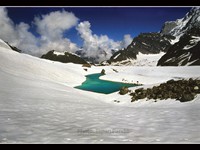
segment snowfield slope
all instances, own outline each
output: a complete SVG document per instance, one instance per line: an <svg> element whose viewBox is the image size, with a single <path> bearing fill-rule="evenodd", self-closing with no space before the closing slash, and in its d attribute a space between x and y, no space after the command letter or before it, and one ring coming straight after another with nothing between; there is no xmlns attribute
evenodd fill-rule
<svg viewBox="0 0 200 150"><path fill-rule="evenodd" d="M200 137L199 133L200 129L200 109L199 95L194 101L186 103L181 103L177 101L171 100L162 101L155 103L151 101L146 102L145 99L134 103L129 102L131 97L127 95L121 96L116 93L106 95L83 91L72 88L82 83L85 79L84 75L94 73L100 72L103 67L96 67L88 68L88 71L84 71L82 65L66 64L44 60L27 55L17 53L6 47L5 43L0 44L0 143L200 143ZM159 77L164 77L164 73L159 76L159 73L166 69L159 67L145 67L144 69L131 67L114 67L108 66L104 68L108 74L102 78L117 80L124 78L128 79L132 75L143 83L148 78L150 82L151 77L158 73L157 80L152 80L152 85L159 81L163 81L176 76L188 77L193 75L198 78L200 68L181 68L183 69L169 68L168 71L174 72L162 80ZM115 99L120 100L120 103L113 103ZM118 74L111 69L119 70ZM154 69L154 73L150 69Z"/></svg>

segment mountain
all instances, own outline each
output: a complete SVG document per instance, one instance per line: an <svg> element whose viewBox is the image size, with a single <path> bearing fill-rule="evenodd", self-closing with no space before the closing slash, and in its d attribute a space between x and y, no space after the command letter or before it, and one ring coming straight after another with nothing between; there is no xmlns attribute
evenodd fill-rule
<svg viewBox="0 0 200 150"><path fill-rule="evenodd" d="M162 56L157 65L160 66L179 66L190 65L188 66L195 65L200 65L200 7L195 7L197 8L193 8L181 19L179 19L173 22L169 22L164 25L161 31L162 34L167 35L171 35L176 37L176 38L173 42L175 43L169 49L166 54Z"/></svg>
<svg viewBox="0 0 200 150"><path fill-rule="evenodd" d="M175 39L172 35L165 35L161 33L152 32L150 33L142 33L135 37L131 43L128 47L122 50L120 50L115 53L111 57L108 61L101 63L104 64L112 64L118 65L122 64L123 65L127 64L131 64L130 62L133 60L137 59L137 56L139 53L144 54L158 54L161 52L167 52L167 51L171 45L171 41Z"/></svg>
<svg viewBox="0 0 200 150"><path fill-rule="evenodd" d="M102 65L137 65L154 64L156 60L158 66L172 66L195 65L200 65L199 61L200 61L199 43L200 33L200 7L194 7L182 18L175 21L166 21L162 27L160 32L148 33L142 33L135 37L132 42L126 49L120 50L113 54L109 60L103 62ZM158 54L164 52L167 54L163 55L158 55L162 58L152 56L156 58L153 62L146 60L146 59L153 54ZM144 57L141 60L141 56Z"/></svg>
<svg viewBox="0 0 200 150"><path fill-rule="evenodd" d="M42 58L47 59L55 61L58 61L64 63L68 63L72 62L70 63L81 64L90 64L82 58L75 54L69 53L70 52L66 52L60 53L62 52L56 52L55 50L51 50L53 51L50 51L46 54L42 55L41 59Z"/></svg>

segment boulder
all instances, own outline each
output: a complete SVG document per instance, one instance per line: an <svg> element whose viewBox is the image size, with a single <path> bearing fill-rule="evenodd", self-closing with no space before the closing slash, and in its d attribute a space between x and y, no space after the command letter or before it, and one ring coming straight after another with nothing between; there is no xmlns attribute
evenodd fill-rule
<svg viewBox="0 0 200 150"><path fill-rule="evenodd" d="M91 68L91 64L87 63L89 64L83 64L82 67L86 67Z"/></svg>
<svg viewBox="0 0 200 150"><path fill-rule="evenodd" d="M180 102L186 102L190 101L194 99L194 95L192 94L183 94L183 95L180 100Z"/></svg>
<svg viewBox="0 0 200 150"><path fill-rule="evenodd" d="M142 92L143 90L143 88L138 88L140 89L136 89L135 92L136 93Z"/></svg>
<svg viewBox="0 0 200 150"><path fill-rule="evenodd" d="M120 95L124 95L128 93L129 91L128 87L122 87L119 92Z"/></svg>
<svg viewBox="0 0 200 150"><path fill-rule="evenodd" d="M101 74L104 75L105 75L105 71L106 70L102 69Z"/></svg>

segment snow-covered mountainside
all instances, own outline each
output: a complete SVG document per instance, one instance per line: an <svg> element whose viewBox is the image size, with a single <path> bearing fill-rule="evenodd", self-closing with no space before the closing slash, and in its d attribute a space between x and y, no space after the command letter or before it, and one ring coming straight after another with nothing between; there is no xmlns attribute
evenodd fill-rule
<svg viewBox="0 0 200 150"><path fill-rule="evenodd" d="M0 47L2 48L11 49L9 45L7 43L0 39Z"/></svg>
<svg viewBox="0 0 200 150"><path fill-rule="evenodd" d="M183 103L170 99L156 102L143 100L131 103L131 96L127 95L123 96L119 95L118 92L106 95L76 89L72 87L79 85L86 79L85 75L94 73L98 73L104 68L107 74L100 78L115 81L122 81L123 78L128 82L134 82L138 81L145 85L141 87L151 87L156 84L172 79L191 78L200 78L200 70L199 66L169 67L144 67L122 66L101 66L99 67L93 66L86 71L82 65L69 63L66 64L38 58L28 55L18 53L1 44L0 47L0 137L0 143L200 143L200 138L199 134L200 126L200 98L199 94L192 102ZM142 86L130 88L132 91ZM121 101L115 104L115 100ZM115 68L118 72L112 70Z"/></svg>
<svg viewBox="0 0 200 150"><path fill-rule="evenodd" d="M120 50L113 54L113 56L106 62L107 64L116 65L122 65L120 64L128 65L133 64L128 62L132 61L136 61L139 53L146 54L158 54L161 52L166 52L171 45L170 41L173 39L174 39L174 37L170 35L163 35L160 33L141 33L139 36L135 37L130 45L126 48L122 50ZM105 62L104 63L105 65Z"/></svg>
<svg viewBox="0 0 200 150"><path fill-rule="evenodd" d="M157 65L158 60L166 53L162 52L161 52L157 54L143 54L139 52L137 56L137 59L127 59L122 61L114 62L111 63L112 66L148 66L152 67ZM107 61L105 61L100 64L106 66L109 65Z"/></svg>
<svg viewBox="0 0 200 150"><path fill-rule="evenodd" d="M41 59L42 58L47 59L55 61L58 61L64 63L68 63L83 64L87 64L89 63L82 58L75 54L70 53L66 51L67 52L58 52L54 50L53 50L51 51L50 51L46 54L42 55Z"/></svg>
<svg viewBox="0 0 200 150"><path fill-rule="evenodd" d="M177 38L173 41L175 44L171 46L166 54L159 60L158 65L165 66L173 66L194 65L200 65L200 15L200 7L196 7L198 8L193 8L187 13L185 17L176 21L175 22L176 26L174 28L170 28L166 23L166 25L161 32L168 35L172 35L176 37ZM166 30L168 30L168 29L172 30L167 33Z"/></svg>
<svg viewBox="0 0 200 150"><path fill-rule="evenodd" d="M161 31L161 33L165 34L169 34L174 36L176 37L180 35L182 35L187 31L195 27L198 28L200 27L200 7L195 7L191 9L183 18L179 19L175 20L177 21L166 22Z"/></svg>
<svg viewBox="0 0 200 150"><path fill-rule="evenodd" d="M108 61L104 61L101 65L133 65L137 64L138 65L142 63L137 57L139 53L146 54L157 54L161 52L164 52L168 53L161 58L156 60L158 62L157 65L169 65L173 66L188 65L200 65L199 62L200 56L198 50L199 49L198 44L198 37L200 37L200 7L194 7L182 18L175 21L166 21L159 33L143 33L133 39L132 43L126 48L122 50L117 51ZM137 62L137 60L141 62L135 63L130 62ZM146 63L147 66L150 63ZM193 39L195 36L196 40ZM145 62L141 64L143 65L145 63Z"/></svg>

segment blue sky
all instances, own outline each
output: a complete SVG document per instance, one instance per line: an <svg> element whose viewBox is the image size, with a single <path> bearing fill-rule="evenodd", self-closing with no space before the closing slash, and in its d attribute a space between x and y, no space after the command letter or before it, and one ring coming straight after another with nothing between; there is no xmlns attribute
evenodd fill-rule
<svg viewBox="0 0 200 150"><path fill-rule="evenodd" d="M6 7L0 7L0 39L1 39L20 49L25 53L35 56L40 57L49 51L54 50L61 52L67 51L74 53L82 49L84 56L94 58L100 62L109 59L112 55L112 50L118 50L126 48L132 41L135 36L145 32L159 32L166 21L174 21L177 19L183 18L188 11L192 8L190 7Z"/></svg>
<svg viewBox="0 0 200 150"><path fill-rule="evenodd" d="M35 16L45 15L51 12L64 9L65 11L72 12L78 19L79 17L79 22L85 21L89 21L91 25L91 29L94 34L101 35L106 35L110 38L116 41L122 40L125 34L129 34L133 37L137 36L140 32L158 32L162 26L165 21L170 21L175 20L184 16L192 7L27 7L29 8L21 7L7 7L8 15L16 25L17 23L24 22L31 26L30 31L35 35L37 35L36 28L32 23ZM65 32L64 36L68 38L73 42L81 46L82 44L82 40L78 34L76 28L74 27Z"/></svg>

